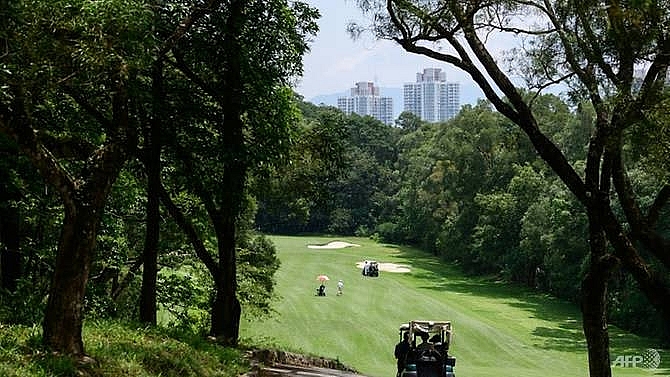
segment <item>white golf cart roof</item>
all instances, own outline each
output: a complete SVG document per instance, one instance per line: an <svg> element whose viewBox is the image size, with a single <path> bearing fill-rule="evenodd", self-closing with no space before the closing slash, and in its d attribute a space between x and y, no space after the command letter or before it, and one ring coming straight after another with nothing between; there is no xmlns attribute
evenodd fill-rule
<svg viewBox="0 0 670 377"><path fill-rule="evenodd" d="M451 321L441 321L419 320L413 320L408 323L402 324L398 330L402 333L407 331L412 339L421 333L436 334L440 334L444 343L449 344L453 341L453 329Z"/></svg>
<svg viewBox="0 0 670 377"><path fill-rule="evenodd" d="M416 332L426 332L430 333L440 331L452 331L452 326L451 321L439 321L417 320L413 320L408 323L402 324L399 329L402 331L406 331L410 330L411 333Z"/></svg>

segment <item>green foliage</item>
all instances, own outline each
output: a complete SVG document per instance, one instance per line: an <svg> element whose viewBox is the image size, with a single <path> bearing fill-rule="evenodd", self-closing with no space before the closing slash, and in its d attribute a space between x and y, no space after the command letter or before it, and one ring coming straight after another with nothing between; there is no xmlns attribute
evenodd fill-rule
<svg viewBox="0 0 670 377"><path fill-rule="evenodd" d="M536 283L539 288L549 292L558 297L574 300L578 298L584 262L589 254L588 246L585 242L588 227L586 217L573 197L562 186L554 185L547 194L537 199L528 209L523 219L520 248L523 254L530 260L540 261L536 277Z"/></svg>
<svg viewBox="0 0 670 377"><path fill-rule="evenodd" d="M637 289L636 284L631 277L621 271L614 277L611 287L608 298L610 306L609 317L613 323L625 323L627 328L636 333L651 337L660 337L667 340L670 335L670 329L656 310L648 304L646 297Z"/></svg>
<svg viewBox="0 0 670 377"><path fill-rule="evenodd" d="M379 220L388 215L393 194L398 184L398 176L393 170L397 158L396 143L400 131L369 117L361 117L357 115L345 116L338 110L330 107L318 107L304 103L300 106L306 121L298 132L290 163L274 172L269 181L261 181L265 186L260 188L260 209L257 221L262 230L274 232L322 232L369 235Z"/></svg>
<svg viewBox="0 0 670 377"><path fill-rule="evenodd" d="M303 102L299 103L304 119L296 125L296 130L289 155L284 164L276 166L265 175L261 175L254 180L253 191L258 198L259 208L255 221L261 230L276 233L310 231L326 228L328 222L319 219L328 216L334 205L331 186L343 172L346 165L344 156L347 132L345 115L333 108L321 108Z"/></svg>
<svg viewBox="0 0 670 377"><path fill-rule="evenodd" d="M212 299L213 285L212 277L193 256L184 255L180 262L172 261L173 266L161 268L158 278L158 286L159 322L164 326L176 328L189 332L205 334L210 318L209 311ZM280 264L276 256L276 249L270 239L260 235L243 233L238 243L237 258L238 297L243 309L243 315L247 318L258 318L267 316L273 313L273 304L277 298L274 288L276 282L274 275Z"/></svg>
<svg viewBox="0 0 670 377"><path fill-rule="evenodd" d="M6 40L9 53L3 57L4 69L0 71L0 82L21 88L20 92L31 96L30 104L35 118L43 121L40 126L58 140L67 140L97 144L104 140L104 128L91 126L92 120L75 108L73 98L81 98L103 115L110 115L105 106L116 80L132 81L140 71L148 67L154 42L150 31L153 13L144 1L121 1L109 0L92 2L75 0L67 0L52 2L35 0L15 3L16 16L13 20L15 26ZM14 97L18 92L14 90L5 92L7 97Z"/></svg>
<svg viewBox="0 0 670 377"><path fill-rule="evenodd" d="M234 241L232 232L220 232L222 221L233 224L254 200L245 201L246 174L250 171L261 174L287 158L295 125L301 121L290 85L302 71L302 58L317 29L318 11L305 3L282 0L241 2L242 10L233 15L234 3L222 2L203 8L191 2L151 4L144 1L33 0L2 6L0 73L0 129L18 140L46 180L55 187L55 194L21 178L35 171L14 168L18 149L3 137L1 141L0 176L3 182L2 203L12 195L18 204L7 208L22 217L16 226L29 232L19 245L26 271L18 291L2 296L1 320L39 323L46 290L52 272L59 225L88 224L80 233L82 238L96 237L96 254L91 265L93 242L75 260L83 263L73 272L52 275L57 280L88 282L85 300L82 292L50 301L75 310L73 328L80 328L78 311L84 304L87 317L134 317L143 246L146 197L143 167L133 160L117 178L118 171L134 151L140 131L149 123L162 123L163 144L171 148L162 162L169 189L181 204L190 200L186 215L208 250L217 250L211 245ZM190 321L208 303L212 286L209 280L194 281L182 270L195 264L192 259L180 261L190 249L172 221L165 221L159 247L162 266L159 297L177 321L199 329L205 319ZM254 239L244 246L253 262L244 272L246 306L268 313L273 281L271 277L278 266L270 243ZM142 140L138 160L144 160L148 147L157 140ZM63 231L65 252L78 247L78 233L70 244ZM252 223L240 221L240 233L254 227ZM60 195L65 206L54 205L52 194ZM10 311L11 304L21 304L21 311ZM115 182L114 190L108 198L108 187ZM26 295L29 281L35 290ZM53 299L61 290L51 290Z"/></svg>
<svg viewBox="0 0 670 377"><path fill-rule="evenodd" d="M328 233L335 234L352 234L352 230L354 223L353 217L350 209L346 208L337 208L332 211L329 217L330 223L328 226Z"/></svg>
<svg viewBox="0 0 670 377"><path fill-rule="evenodd" d="M270 315L273 311L272 304L277 298L275 291L275 274L280 266L275 245L270 239L261 235L251 236L248 241L241 242L238 252L238 296L243 307L245 318L256 318Z"/></svg>
<svg viewBox="0 0 670 377"><path fill-rule="evenodd" d="M16 247L19 256L18 265L2 266L11 269L19 277L13 290L6 287L0 290L0 322L29 325L40 321L43 314L49 284L52 276L55 257L55 248L58 243L59 229L62 218L62 208L57 202L54 192L46 185L26 158L22 157L16 149L16 145L4 137L0 136L0 203L0 230L0 251L4 254L9 249Z"/></svg>
<svg viewBox="0 0 670 377"><path fill-rule="evenodd" d="M380 242L397 243L402 241L402 235L399 231L399 227L397 224L389 222L379 224L375 229L376 240Z"/></svg>
<svg viewBox="0 0 670 377"><path fill-rule="evenodd" d="M209 297L213 287L211 279L199 269L194 269L188 266L183 266L179 271L173 271L164 269L159 272L157 287L157 300L160 310L169 314L161 322L167 326L181 328L194 332L204 332L208 324L209 316L207 310L209 306Z"/></svg>
<svg viewBox="0 0 670 377"><path fill-rule="evenodd" d="M403 111L399 116L395 123L400 128L407 132L412 132L416 131L421 128L424 122L421 121L420 117L408 111Z"/></svg>
<svg viewBox="0 0 670 377"><path fill-rule="evenodd" d="M630 130L631 144L626 151L640 160L640 164L645 167L648 172L654 174L657 180L663 182L668 182L668 169L665 168L670 165L668 158L670 155L670 88L666 88L659 96L659 101L657 105L646 114L646 119L639 126Z"/></svg>
<svg viewBox="0 0 670 377"><path fill-rule="evenodd" d="M474 229L472 241L473 252L476 256L476 264L485 272L501 272L507 275L508 279L513 277L505 260L507 255L512 256L518 254L517 248L518 240L519 224L513 196L507 193L493 193L475 196L475 203L480 209L480 214L478 222Z"/></svg>
<svg viewBox="0 0 670 377"><path fill-rule="evenodd" d="M10 324L32 325L38 323L42 320L46 303L48 289L46 277L36 274L31 277L20 279L16 290L12 292L4 290L0 293L0 322Z"/></svg>
<svg viewBox="0 0 670 377"><path fill-rule="evenodd" d="M142 186L144 182L136 177L139 167L136 163L131 163L120 174L110 194L98 232L96 247L96 257L92 267L91 275L86 298L86 313L97 318L116 317L132 319L135 311L136 302L128 302L123 299L128 297L130 287L120 287L121 281L139 272L139 266L132 267L141 256L141 249L144 238L145 193ZM131 293L131 300L135 301L136 296ZM166 234L165 239L170 239Z"/></svg>

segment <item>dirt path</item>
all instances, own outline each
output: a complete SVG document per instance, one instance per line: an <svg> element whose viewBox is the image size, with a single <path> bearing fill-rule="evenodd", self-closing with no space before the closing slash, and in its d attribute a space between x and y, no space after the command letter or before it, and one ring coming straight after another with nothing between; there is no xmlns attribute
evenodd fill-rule
<svg viewBox="0 0 670 377"><path fill-rule="evenodd" d="M309 356L287 352L274 350L251 350L247 354L252 366L252 370L239 377L259 377L282 376L329 377L364 377L336 360L318 357Z"/></svg>
<svg viewBox="0 0 670 377"><path fill-rule="evenodd" d="M326 377L366 377L364 376L350 372L333 369L323 368L317 367L297 366L281 364L274 364L276 365L262 367L255 371L246 374L243 376L250 377L254 376L259 377L284 376Z"/></svg>

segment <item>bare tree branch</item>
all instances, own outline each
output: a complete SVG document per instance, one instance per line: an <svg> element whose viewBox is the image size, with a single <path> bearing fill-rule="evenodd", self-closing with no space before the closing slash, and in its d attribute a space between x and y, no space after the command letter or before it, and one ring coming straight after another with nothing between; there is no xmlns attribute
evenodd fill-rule
<svg viewBox="0 0 670 377"><path fill-rule="evenodd" d="M218 276L219 266L207 249L194 226L186 217L183 213L172 200L169 194L163 185L161 183L159 192L161 201L172 217L186 235L190 241L198 258L202 261L212 276Z"/></svg>

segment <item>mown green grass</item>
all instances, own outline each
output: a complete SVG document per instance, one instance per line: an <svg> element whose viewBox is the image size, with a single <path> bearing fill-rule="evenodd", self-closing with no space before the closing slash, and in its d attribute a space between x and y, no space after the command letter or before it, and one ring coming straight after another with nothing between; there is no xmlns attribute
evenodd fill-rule
<svg viewBox="0 0 670 377"><path fill-rule="evenodd" d="M80 363L68 357L53 355L42 350L40 343L40 331L38 327L9 326L0 326L0 377L116 377L120 376L135 377L225 377L238 376L249 368L241 350L223 347L209 342L197 335L176 333L160 328L149 329L113 321L94 321L86 323L83 334L87 352L91 358L87 363Z"/></svg>
<svg viewBox="0 0 670 377"><path fill-rule="evenodd" d="M274 236L273 240L277 246L282 265L277 274L277 289L282 298L276 305L277 315L271 319L243 322L241 332L248 342L275 345L291 350L335 358L369 376L381 377L395 375L393 348L398 339L398 325L412 319L451 320L456 330L451 352L457 359L457 375L485 377L588 376L586 345L582 332L579 310L573 305L524 289L488 280L465 277L457 268L451 267L424 253L408 248L378 244L363 238L287 237ZM649 348L659 348L655 342L610 328L613 360L618 355L637 355ZM411 268L411 273L390 273L382 271L379 278L364 278L355 263L367 259L406 265ZM649 376L670 374L668 369L616 368L613 372L615 376ZM323 244L335 240L348 241L362 246L340 249L309 249L308 244ZM330 278L326 297L315 297L318 274L327 274ZM335 296L337 279L345 280L344 296ZM670 367L670 353L661 351L664 368Z"/></svg>
<svg viewBox="0 0 670 377"><path fill-rule="evenodd" d="M410 319L451 320L456 328L451 353L458 358L456 375L484 377L587 376L586 347L581 330L580 314L575 306L531 291L485 279L473 279L425 254L412 249L378 244L362 238L338 239L362 245L361 247L338 249L309 249L306 245L325 243L336 239L323 237L272 237L278 248L282 265L277 275L277 289L282 297L276 306L277 314L271 319L253 319L242 323L242 344L252 347L264 345L337 359L369 376L394 376L396 366L391 351L398 340L397 327ZM113 321L86 321L83 334L87 352L93 361L82 365L69 358L52 355L42 349L39 326L29 327L0 325L0 377L114 377L118 376L139 377L236 377L250 368L242 350L217 346L198 335L161 328L150 328ZM611 328L613 361L617 356L635 356L650 348L659 348L657 343ZM365 278L355 264L365 259L408 265L412 272L404 274L381 272L380 278ZM614 376L653 376L670 375L670 352L661 351L662 367L653 371L640 368L614 368ZM327 297L315 297L317 274L327 274L330 278ZM335 296L337 279L345 281L344 296Z"/></svg>

